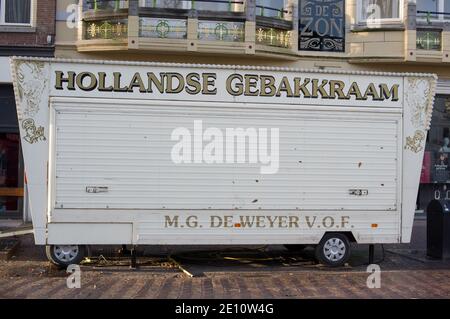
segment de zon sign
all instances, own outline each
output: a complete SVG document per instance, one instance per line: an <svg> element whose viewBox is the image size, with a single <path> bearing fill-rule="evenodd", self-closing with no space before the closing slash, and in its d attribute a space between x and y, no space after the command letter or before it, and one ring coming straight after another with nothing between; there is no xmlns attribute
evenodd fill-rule
<svg viewBox="0 0 450 319"><path fill-rule="evenodd" d="M343 52L345 49L345 0L301 0L299 8L299 50L328 51Z"/></svg>

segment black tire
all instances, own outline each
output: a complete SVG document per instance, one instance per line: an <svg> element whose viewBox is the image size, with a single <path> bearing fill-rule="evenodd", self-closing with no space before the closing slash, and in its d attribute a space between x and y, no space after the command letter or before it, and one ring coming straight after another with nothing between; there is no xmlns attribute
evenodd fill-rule
<svg viewBox="0 0 450 319"><path fill-rule="evenodd" d="M64 268L72 264L79 264L83 260L85 256L87 251L86 246L82 245L46 245L46 253L48 260L59 267Z"/></svg>
<svg viewBox="0 0 450 319"><path fill-rule="evenodd" d="M297 244L285 244L284 247L288 250L294 252L300 252L307 248L307 245Z"/></svg>
<svg viewBox="0 0 450 319"><path fill-rule="evenodd" d="M317 261L328 266L332 267L336 267L343 266L347 262L349 258L351 253L350 248L351 250L350 243L346 235L339 233L328 233L323 236L320 242L316 247L315 252L315 256Z"/></svg>

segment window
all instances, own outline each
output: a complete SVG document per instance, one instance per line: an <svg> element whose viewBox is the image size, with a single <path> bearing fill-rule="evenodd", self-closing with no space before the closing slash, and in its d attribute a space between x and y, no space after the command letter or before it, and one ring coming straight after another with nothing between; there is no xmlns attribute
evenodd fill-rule
<svg viewBox="0 0 450 319"><path fill-rule="evenodd" d="M436 12L439 10L438 7L439 0L417 0L417 10L419 11L432 12Z"/></svg>
<svg viewBox="0 0 450 319"><path fill-rule="evenodd" d="M165 8L174 9L172 8L179 9L190 9L191 7L191 1L175 0L141 0L140 3L140 7L151 8Z"/></svg>
<svg viewBox="0 0 450 319"><path fill-rule="evenodd" d="M403 0L358 0L358 22L363 23L371 24L401 22L403 18Z"/></svg>
<svg viewBox="0 0 450 319"><path fill-rule="evenodd" d="M232 12L243 11L244 6L243 5L243 1L228 1L216 0L194 1L195 0L191 1L191 7L201 11L215 11Z"/></svg>
<svg viewBox="0 0 450 319"><path fill-rule="evenodd" d="M286 5L284 0L256 0L256 14L260 16L263 16L277 18L284 18Z"/></svg>
<svg viewBox="0 0 450 319"><path fill-rule="evenodd" d="M8 216L8 213L18 212L19 208L19 199L21 195L19 157L20 139L18 134L10 133L0 133L0 218L3 217Z"/></svg>
<svg viewBox="0 0 450 319"><path fill-rule="evenodd" d="M193 0L140 0L140 6L148 8L156 8L179 9L195 9L201 11L210 11L239 12L244 12L244 0L203 0L199 1Z"/></svg>
<svg viewBox="0 0 450 319"><path fill-rule="evenodd" d="M439 20L450 19L450 0L417 0L417 17L420 19Z"/></svg>
<svg viewBox="0 0 450 319"><path fill-rule="evenodd" d="M23 25L31 25L31 0L0 0L0 24Z"/></svg>
<svg viewBox="0 0 450 319"><path fill-rule="evenodd" d="M89 10L117 10L121 9L128 8L128 1L124 0L83 0L83 9L84 11Z"/></svg>

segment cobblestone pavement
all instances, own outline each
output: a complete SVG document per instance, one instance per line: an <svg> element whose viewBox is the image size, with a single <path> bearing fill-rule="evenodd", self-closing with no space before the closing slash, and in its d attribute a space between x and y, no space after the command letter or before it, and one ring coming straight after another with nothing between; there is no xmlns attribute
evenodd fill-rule
<svg viewBox="0 0 450 319"><path fill-rule="evenodd" d="M423 236L424 222L416 221L415 231L416 237L411 245L394 245L386 247L384 260L379 263L381 270L381 289L367 289L366 282L369 275L366 271L367 257L366 247L356 247L348 266L336 269L326 268L316 264L312 259L312 250L306 250L303 254L286 252L281 246L272 246L265 249L255 247L251 250L225 248L219 252L211 247L200 247L204 251L199 253L199 247L155 247L140 252L143 256L138 259L139 266L137 270L130 270L128 258L118 258L111 248L99 247L95 250L96 255L105 257L96 258L81 267L81 289L69 289L66 285L67 274L62 270L57 269L48 263L42 250L35 247L31 237L23 237L21 248L10 261L0 261L0 298L450 298L450 262L430 261L425 258L422 243L416 236ZM177 263L181 264L187 272L194 274L193 279L179 270ZM381 249L378 249L376 259L382 258ZM169 253L174 259L166 258Z"/></svg>

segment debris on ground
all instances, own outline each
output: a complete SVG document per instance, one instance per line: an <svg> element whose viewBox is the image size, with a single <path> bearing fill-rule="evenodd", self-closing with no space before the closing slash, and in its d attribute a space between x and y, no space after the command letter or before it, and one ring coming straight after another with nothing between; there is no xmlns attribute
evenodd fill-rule
<svg viewBox="0 0 450 319"><path fill-rule="evenodd" d="M20 243L20 240L13 238L9 238L7 239L0 239L0 260L8 260L12 257L19 247Z"/></svg>

